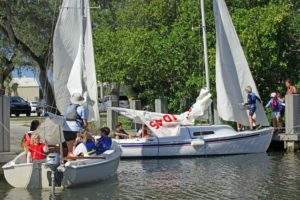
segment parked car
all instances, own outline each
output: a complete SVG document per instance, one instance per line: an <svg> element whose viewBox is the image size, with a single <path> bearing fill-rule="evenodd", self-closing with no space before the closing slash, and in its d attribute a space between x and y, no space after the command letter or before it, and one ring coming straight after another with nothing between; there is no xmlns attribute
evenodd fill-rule
<svg viewBox="0 0 300 200"><path fill-rule="evenodd" d="M129 108L130 107L129 102L129 100L127 96L119 96L119 107L124 108Z"/></svg>
<svg viewBox="0 0 300 200"><path fill-rule="evenodd" d="M13 114L17 117L21 114L26 114L26 116L30 116L31 114L31 107L29 103L22 98L18 96L14 96L10 98L10 112L11 116Z"/></svg>
<svg viewBox="0 0 300 200"><path fill-rule="evenodd" d="M39 116L43 115L44 111L44 107L42 101L41 102L35 101L31 101L33 102L30 102L31 109L31 113L37 113L37 116Z"/></svg>
<svg viewBox="0 0 300 200"><path fill-rule="evenodd" d="M110 96L105 96L105 97L99 100L98 108L99 106L99 112L106 112L108 107L112 106L111 105L111 101L112 97ZM129 105L129 101L127 96L119 96L119 102L118 106L124 108L128 108L130 107Z"/></svg>

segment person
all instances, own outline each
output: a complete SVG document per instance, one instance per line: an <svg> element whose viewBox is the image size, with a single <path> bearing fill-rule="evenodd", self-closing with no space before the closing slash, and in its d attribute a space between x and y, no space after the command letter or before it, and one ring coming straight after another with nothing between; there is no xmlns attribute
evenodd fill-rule
<svg viewBox="0 0 300 200"><path fill-rule="evenodd" d="M286 95L290 95L297 94L298 93L297 88L296 88L291 80L287 79L285 82L285 83L287 90Z"/></svg>
<svg viewBox="0 0 300 200"><path fill-rule="evenodd" d="M116 139L125 139L129 138L129 137L128 133L126 133L122 126L122 124L123 123L119 122L118 123L116 126L116 132L115 130Z"/></svg>
<svg viewBox="0 0 300 200"><path fill-rule="evenodd" d="M82 105L84 101L84 99L80 93L75 93L70 97L71 104L67 107L65 116L66 120L63 130L64 137L67 145L68 152L68 156L74 156L72 155L74 143L78 133L84 130L87 125L87 117L88 113L86 108Z"/></svg>
<svg viewBox="0 0 300 200"><path fill-rule="evenodd" d="M31 123L29 131L24 134L22 140L22 145L24 149L24 151L28 152L26 151L28 151L28 146L29 148L32 133L40 126L40 122L37 120L33 120Z"/></svg>
<svg viewBox="0 0 300 200"><path fill-rule="evenodd" d="M277 97L277 93L276 92L272 92L274 93L271 93L270 98L271 98L265 107L268 108L270 107L272 111L272 122L274 129L275 127L275 132L278 132L279 128L280 130L282 126L281 127L280 114L280 102Z"/></svg>
<svg viewBox="0 0 300 200"><path fill-rule="evenodd" d="M279 120L282 128L283 126L284 128L284 120L283 120L285 112L285 105L284 98L279 94L281 93L277 92L277 98L279 102L279 108L280 116Z"/></svg>
<svg viewBox="0 0 300 200"><path fill-rule="evenodd" d="M82 132L84 133L78 133L74 144L73 151L73 156L88 156L94 153L95 151L96 145L95 147L95 142L92 136L86 131Z"/></svg>
<svg viewBox="0 0 300 200"><path fill-rule="evenodd" d="M149 128L145 125L147 124L143 124L142 128L138 131L137 136L138 137L143 138L147 138L151 137L151 134Z"/></svg>
<svg viewBox="0 0 300 200"><path fill-rule="evenodd" d="M110 129L108 127L104 127L100 129L101 138L100 136L100 138L96 140L96 153L97 155L101 154L107 150L109 150L110 149L112 144L112 140L109 136L110 132Z"/></svg>
<svg viewBox="0 0 300 200"><path fill-rule="evenodd" d="M252 88L251 86L247 86L245 89L245 91L247 94L247 102L243 104L243 105L247 107L248 113L248 117L251 131L252 129L253 131L253 127L257 125L256 124L255 114L257 106L256 105L256 101L262 102L258 96L253 92L252 93Z"/></svg>
<svg viewBox="0 0 300 200"><path fill-rule="evenodd" d="M32 134L29 146L28 145L27 159L27 163L31 163L30 162L42 160L46 158L46 154L48 151L48 146L46 141L42 142L39 135L37 134Z"/></svg>

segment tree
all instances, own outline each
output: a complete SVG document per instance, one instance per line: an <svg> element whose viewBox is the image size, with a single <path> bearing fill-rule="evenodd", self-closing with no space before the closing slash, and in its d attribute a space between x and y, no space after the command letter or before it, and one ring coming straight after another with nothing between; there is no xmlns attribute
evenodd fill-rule
<svg viewBox="0 0 300 200"><path fill-rule="evenodd" d="M54 0L50 1L44 0L35 1L27 0L5 0L0 2L0 28L1 38L5 39L9 43L8 47L11 48L14 52L18 52L30 62L35 67L39 70L39 79L41 86L43 89L43 95L48 105L55 105L54 97L50 82L47 75L48 71L51 69L52 59L52 37L60 0Z"/></svg>
<svg viewBox="0 0 300 200"><path fill-rule="evenodd" d="M168 97L170 111L178 112L180 107L180 101L185 98L190 105L194 100L200 88L204 86L203 49L202 39L198 28L200 23L199 6L198 0L187 1L167 0L134 0L120 1L112 0L100 10L93 12L95 54L98 80L118 83L130 86L137 95L146 104L153 102L154 98L163 97ZM297 63L294 58L297 41L293 22L296 10L296 1L270 0L227 1L233 21L236 28L262 98L266 99L272 90L280 90L279 84L286 78L299 79L299 67L293 68ZM215 42L215 35L214 20L211 1L206 1L206 15L208 39L209 64L211 73L212 91L214 91Z"/></svg>

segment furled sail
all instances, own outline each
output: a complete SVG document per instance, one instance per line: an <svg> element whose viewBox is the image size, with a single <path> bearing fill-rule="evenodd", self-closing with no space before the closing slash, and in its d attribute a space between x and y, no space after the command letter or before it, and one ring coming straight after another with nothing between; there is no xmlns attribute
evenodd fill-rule
<svg viewBox="0 0 300 200"><path fill-rule="evenodd" d="M127 117L131 119L137 123L146 124L152 132L156 135L161 137L166 136L175 136L178 132L181 125L193 125L195 120L204 116L205 112L208 108L212 102L211 95L208 90L202 89L196 101L188 111L183 113L179 115L169 114L158 113L146 111L129 109L122 108L116 107L111 107L110 109L114 110Z"/></svg>
<svg viewBox="0 0 300 200"><path fill-rule="evenodd" d="M249 67L237 34L225 3L224 0L214 0L214 12L216 27L216 79L217 101L217 107L219 115L223 120L230 121L234 121L244 125L249 125L247 114L247 112L241 104L246 101L247 95L244 90L249 85L257 95L259 95ZM265 126L269 125L264 109L261 103L257 102L256 120L258 124Z"/></svg>
<svg viewBox="0 0 300 200"><path fill-rule="evenodd" d="M64 114L68 105L70 104L70 96L75 93L81 93L85 98L85 103L89 110L89 121L99 121L99 116L97 100L97 88L94 59L90 13L88 0L64 0L62 4L59 16L55 29L53 41L53 57L54 61L53 66L53 83L56 103L59 110L62 114Z"/></svg>

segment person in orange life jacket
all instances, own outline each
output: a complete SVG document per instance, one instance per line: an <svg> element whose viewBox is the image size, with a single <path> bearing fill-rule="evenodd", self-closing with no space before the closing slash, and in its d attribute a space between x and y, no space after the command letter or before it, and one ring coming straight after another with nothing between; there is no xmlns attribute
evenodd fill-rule
<svg viewBox="0 0 300 200"><path fill-rule="evenodd" d="M42 160L46 158L46 154L48 151L48 146L46 142L47 141L42 142L39 135L37 134L32 134L30 142L30 145L28 146L27 161L29 163L35 161Z"/></svg>
<svg viewBox="0 0 300 200"><path fill-rule="evenodd" d="M74 144L73 151L73 155L76 156L87 156L93 154L95 151L95 141L91 134L86 131L82 132L84 133L78 133Z"/></svg>
<svg viewBox="0 0 300 200"><path fill-rule="evenodd" d="M109 150L111 148L112 144L112 140L109 136L110 132L110 129L108 127L104 127L100 129L100 131L101 137L96 140L96 153L97 155L101 154L107 150Z"/></svg>
<svg viewBox="0 0 300 200"><path fill-rule="evenodd" d="M77 134L81 132L86 128L87 124L88 110L83 106L81 105L84 103L84 99L80 93L75 93L70 97L71 104L67 107L65 117L66 117L66 121L63 130L64 137L67 145L68 151L68 156L74 156L72 153L75 140L77 136Z"/></svg>
<svg viewBox="0 0 300 200"><path fill-rule="evenodd" d="M39 127L40 123L38 120L34 120L31 122L30 129L30 130L24 134L23 138L22 139L22 145L24 149L24 151L26 151L27 153L28 149L29 144L30 146L30 141L32 133Z"/></svg>
<svg viewBox="0 0 300 200"><path fill-rule="evenodd" d="M252 93L252 88L251 86L247 86L245 89L245 91L247 94L247 102L243 104L243 105L247 107L248 113L248 117L251 131L253 128L256 124L255 114L257 106L256 103L256 101L262 102L258 96L253 92Z"/></svg>
<svg viewBox="0 0 300 200"><path fill-rule="evenodd" d="M278 131L278 127L280 129L282 127L280 117L281 119L281 112L280 114L281 108L281 107L283 103L279 101L278 97L276 92L272 92L270 96L271 98L265 107L267 108L270 107L272 111L272 124L275 129L276 133Z"/></svg>

